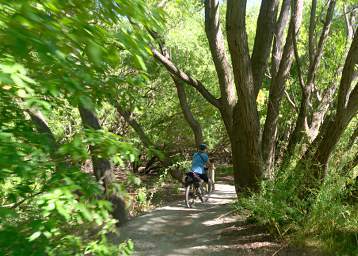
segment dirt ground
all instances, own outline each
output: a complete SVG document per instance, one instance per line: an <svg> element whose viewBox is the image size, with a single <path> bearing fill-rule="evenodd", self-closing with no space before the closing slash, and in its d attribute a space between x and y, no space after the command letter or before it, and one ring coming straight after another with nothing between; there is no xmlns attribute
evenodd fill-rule
<svg viewBox="0 0 358 256"><path fill-rule="evenodd" d="M310 248L299 248L288 246L284 243L275 241L263 228L256 225L245 223L245 217L234 214L231 204L236 198L234 186L222 183L216 184L215 190L210 196L208 202L203 203L197 202L192 209L185 208L184 200L170 203L166 206L158 208L147 214L135 218L128 222L125 226L120 228L121 240L130 239L134 242L135 247L135 251L134 255L143 256L151 255L155 256L164 255L172 256L177 255L210 255L214 256L219 255L243 255L247 256L254 255L327 255L318 252Z"/></svg>

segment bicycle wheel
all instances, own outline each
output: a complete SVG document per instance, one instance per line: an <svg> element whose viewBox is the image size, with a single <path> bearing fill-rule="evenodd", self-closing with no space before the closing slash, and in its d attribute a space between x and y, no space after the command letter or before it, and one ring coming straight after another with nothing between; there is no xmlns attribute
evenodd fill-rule
<svg viewBox="0 0 358 256"><path fill-rule="evenodd" d="M195 197L194 188L193 184L186 186L185 193L185 201L186 205L188 208L192 208L193 203L194 205Z"/></svg>
<svg viewBox="0 0 358 256"><path fill-rule="evenodd" d="M206 195L205 189L201 184L200 186L196 188L198 196L202 203L206 201L207 200Z"/></svg>

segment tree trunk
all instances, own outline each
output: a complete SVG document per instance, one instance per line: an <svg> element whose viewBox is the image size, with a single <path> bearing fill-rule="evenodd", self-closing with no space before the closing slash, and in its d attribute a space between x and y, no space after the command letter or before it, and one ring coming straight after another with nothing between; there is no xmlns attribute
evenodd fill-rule
<svg viewBox="0 0 358 256"><path fill-rule="evenodd" d="M355 156L352 160L347 162L343 167L342 170L343 174L347 174L354 168L358 165L358 150L355 154Z"/></svg>
<svg viewBox="0 0 358 256"><path fill-rule="evenodd" d="M111 173L112 169L111 164L109 160L98 157L97 156L95 152L96 152L96 146L91 145L90 148L91 155L92 159L93 169L96 179L101 183L102 183L105 189L106 193L111 183ZM80 105L79 110L80 114L84 128L88 129L99 130L101 129L98 119L92 111Z"/></svg>
<svg viewBox="0 0 358 256"><path fill-rule="evenodd" d="M311 7L310 17L309 28L309 33L308 40L309 46L308 50L309 54L309 60L311 64L314 60L315 51L316 47L315 37L316 21L316 14L317 4L317 0L312 0Z"/></svg>
<svg viewBox="0 0 358 256"><path fill-rule="evenodd" d="M187 101L185 90L183 84L182 85L180 81L174 77L172 77L176 87L179 100L182 111L185 119L188 123L192 130L194 135L195 141L197 147L201 144L203 143L203 135L201 126L197 120L194 117L190 109L189 105Z"/></svg>
<svg viewBox="0 0 358 256"><path fill-rule="evenodd" d="M286 167L294 153L297 145L301 142L305 135L308 135L309 131L307 120L308 115L311 102L311 95L315 85L314 86L316 72L319 66L323 53L324 44L327 40L331 25L335 7L337 1L333 0L330 0L326 15L324 24L321 33L317 47L315 50L314 38L315 22L315 17L311 17L315 15L316 3L317 1L313 0L312 3L310 22L309 40L310 48L309 52L310 58L310 63L307 76L306 82L304 84L297 48L295 53L300 83L302 91L301 94L302 95L300 109L298 117L296 121L295 128L289 140L286 152L285 161L283 167Z"/></svg>
<svg viewBox="0 0 358 256"><path fill-rule="evenodd" d="M129 111L125 110L120 106L118 102L115 105L116 109L120 116L122 116L127 123L132 127L137 134L139 138L142 142L144 146L148 148L149 147L154 145L150 139L145 132L142 126L132 117L132 113Z"/></svg>
<svg viewBox="0 0 358 256"><path fill-rule="evenodd" d="M35 125L36 128L38 132L39 133L44 135L47 141L47 143L50 147L50 152L53 157L54 155L57 150L59 146L56 140L54 135L48 126L48 125L43 115L40 111L33 109L26 110L30 116L32 121Z"/></svg>
<svg viewBox="0 0 358 256"><path fill-rule="evenodd" d="M315 152L311 152L315 149L313 147L309 148L312 149L304 155L313 155L313 173L318 178L323 178L330 155L338 142L341 135L344 131L353 117L357 114L358 108L358 82L354 87L354 89L350 89L352 84L356 66L358 62L358 33L356 32L352 43L345 62L340 83L338 95L338 99L336 113L334 120L329 125L327 129L322 136L322 139L319 143Z"/></svg>
<svg viewBox="0 0 358 256"><path fill-rule="evenodd" d="M232 139L231 139L232 157L234 173L234 179L236 191L238 193L247 191L249 189L258 190L258 182L261 178L262 172L262 163L260 151L259 146L259 133L254 134L252 130L248 130L245 122L252 122L252 120L242 119L242 113L238 110L239 106L234 109L234 121L233 125L234 129L234 134Z"/></svg>
<svg viewBox="0 0 358 256"><path fill-rule="evenodd" d="M289 20L290 6L291 0L283 0L280 12L279 17L276 23L274 36L274 40L271 59L271 76L274 77L276 76L278 71L281 60L283 48L283 39L285 29Z"/></svg>
<svg viewBox="0 0 358 256"><path fill-rule="evenodd" d="M302 96L299 113L297 118L295 127L289 139L289 142L286 150L285 159L284 161L283 168L285 168L291 159L295 152L296 146L301 142L302 138L306 135L307 127L307 115L309 110L309 106L311 95L311 87L308 87L308 86L303 89Z"/></svg>
<svg viewBox="0 0 358 256"><path fill-rule="evenodd" d="M232 147L234 174L235 185L237 193L249 189L258 190L258 181L261 177L262 171L262 163L260 143L260 132L259 121L256 103L255 87L252 72L246 31L245 28L245 19L246 1L240 1L228 0L227 5L227 11L226 22L228 42L229 49L231 56L233 68L235 85L238 97L238 102L235 106L233 116Z"/></svg>
<svg viewBox="0 0 358 256"><path fill-rule="evenodd" d="M313 160L315 164L315 168L313 168L314 174L315 177L321 179L325 176L325 172L328 166L327 166L330 155L334 148L337 144L341 136L349 123L350 119L343 118L339 116L337 116L334 122L332 122L326 131L321 142L318 147L314 156L313 155Z"/></svg>
<svg viewBox="0 0 358 256"><path fill-rule="evenodd" d="M320 101L317 107L317 109L312 115L312 119L309 125L308 138L310 144L315 139L319 132L320 127L323 122L324 118L330 107L332 102L332 98L336 90L336 86L335 85L331 87L326 89L323 93L322 99Z"/></svg>
<svg viewBox="0 0 358 256"><path fill-rule="evenodd" d="M128 214L127 214L124 200L114 195L111 195L109 191L109 187L112 181L112 167L110 161L107 159L101 158L96 155L96 146L90 146L90 150L92 159L93 169L95 176L98 182L102 183L104 187L105 196L108 200L112 202L113 205L112 216L118 220L120 225L124 224L128 219ZM88 129L99 130L101 129L99 122L96 116L92 111L87 108L83 106L79 106L79 110L82 121L84 128Z"/></svg>
<svg viewBox="0 0 358 256"><path fill-rule="evenodd" d="M279 116L279 110L282 97L284 93L285 82L291 68L293 57L293 42L302 20L303 1L296 1L296 4L293 9L291 21L289 27L285 46L282 54L282 58L280 62L279 68L276 74L272 79L269 93L269 97L267 109L267 112L262 139L262 151L264 164L265 176L269 177L273 176L272 172L275 158L275 151L277 135L277 128Z"/></svg>
<svg viewBox="0 0 358 256"><path fill-rule="evenodd" d="M271 49L272 42L275 29L275 23L276 21L278 0L262 0L259 15L257 21L257 27L255 35L255 39L251 58L252 66L252 71L255 87L255 95L257 96L262 84L266 69Z"/></svg>
<svg viewBox="0 0 358 256"><path fill-rule="evenodd" d="M226 53L224 37L222 33L220 22L220 17L219 0L205 0L205 30L209 45L210 50L215 67L218 78L219 85L221 97L220 100L220 105L218 108L221 114L226 129L229 137L232 135L233 109L237 101L237 98L235 90L235 85L233 80L232 69L230 64Z"/></svg>

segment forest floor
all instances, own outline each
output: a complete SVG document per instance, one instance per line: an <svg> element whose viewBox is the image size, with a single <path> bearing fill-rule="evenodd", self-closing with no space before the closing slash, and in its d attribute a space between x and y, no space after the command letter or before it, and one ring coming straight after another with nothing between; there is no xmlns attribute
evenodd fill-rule
<svg viewBox="0 0 358 256"><path fill-rule="evenodd" d="M253 224L248 224L244 214L240 215L233 211L232 204L236 197L234 186L229 185L227 181L221 181L216 184L215 190L210 196L208 202L203 203L197 202L192 209L185 208L184 197L179 201L167 203L168 205L155 209L149 213L134 218L123 227L120 227L121 239L130 239L134 242L135 250L134 255L151 255L155 256L164 255L172 256L177 255L229 255L243 255L247 256L254 255L326 255L312 248L291 246L284 242L275 240L264 228Z"/></svg>

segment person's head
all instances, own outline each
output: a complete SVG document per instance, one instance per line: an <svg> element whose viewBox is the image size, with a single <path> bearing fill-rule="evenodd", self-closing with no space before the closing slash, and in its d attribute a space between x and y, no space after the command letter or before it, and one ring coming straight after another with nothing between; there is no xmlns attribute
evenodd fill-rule
<svg viewBox="0 0 358 256"><path fill-rule="evenodd" d="M205 144L200 144L199 147L200 152L201 151L205 151L207 149L207 145Z"/></svg>

